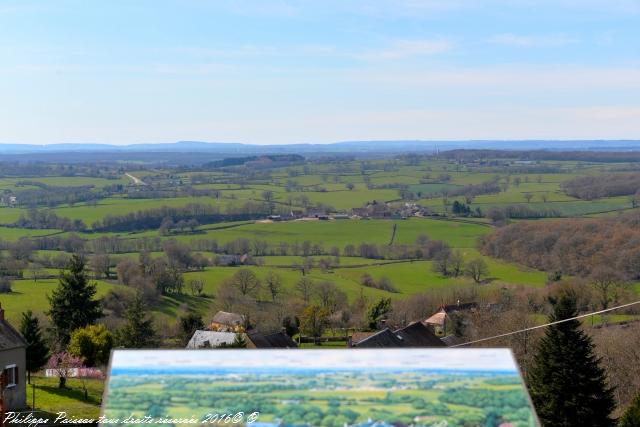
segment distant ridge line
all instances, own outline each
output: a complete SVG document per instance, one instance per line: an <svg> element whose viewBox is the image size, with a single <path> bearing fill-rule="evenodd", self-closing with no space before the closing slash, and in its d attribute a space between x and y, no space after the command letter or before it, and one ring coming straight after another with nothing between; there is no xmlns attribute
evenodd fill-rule
<svg viewBox="0 0 640 427"><path fill-rule="evenodd" d="M455 149L547 150L568 151L640 151L640 140L622 140L618 139L604 140L599 139L577 140L551 140L529 139L497 140L477 139L479 140L360 140L323 143L259 144L230 142L179 141L170 143L127 144L123 145L89 143L29 144L0 143L0 154L57 153L72 152L208 152L228 155L233 154L243 155L249 153L334 153L357 152L405 152L414 151L435 153Z"/></svg>

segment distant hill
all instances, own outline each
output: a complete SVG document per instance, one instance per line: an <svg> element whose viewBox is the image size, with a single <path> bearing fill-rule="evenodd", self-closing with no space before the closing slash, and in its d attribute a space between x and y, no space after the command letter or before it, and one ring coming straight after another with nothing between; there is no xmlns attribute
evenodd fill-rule
<svg viewBox="0 0 640 427"><path fill-rule="evenodd" d="M212 153L223 156L231 154L298 154L321 153L381 153L404 152L428 152L467 148L478 149L525 149L617 151L640 150L640 140L467 140L463 141L429 140L376 140L374 141L347 141L324 144L277 144L265 145L219 142L183 141L172 143L160 143L119 145L97 144L90 143L37 145L21 144L0 144L0 154L59 153L100 153Z"/></svg>

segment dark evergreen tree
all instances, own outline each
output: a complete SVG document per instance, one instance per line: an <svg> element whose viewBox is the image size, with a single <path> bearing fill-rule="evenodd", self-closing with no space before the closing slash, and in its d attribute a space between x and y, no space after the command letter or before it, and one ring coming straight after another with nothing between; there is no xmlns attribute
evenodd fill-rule
<svg viewBox="0 0 640 427"><path fill-rule="evenodd" d="M627 409L621 419L620 418L619 427L640 427L640 394L638 394L631 404Z"/></svg>
<svg viewBox="0 0 640 427"><path fill-rule="evenodd" d="M391 298L381 298L377 303L370 307L367 316L370 330L374 330L378 329L380 322L385 319L387 314L391 311Z"/></svg>
<svg viewBox="0 0 640 427"><path fill-rule="evenodd" d="M545 336L540 340L527 380L531 396L538 415L543 426L564 427L582 426L607 427L616 425L610 416L615 405L612 392L607 384L605 371L600 367L600 359L596 357L591 339L581 328L581 323L577 320L570 320L547 328ZM549 298L554 310L549 318L550 322L571 318L577 316L576 295L571 291L563 291L556 297Z"/></svg>
<svg viewBox="0 0 640 427"><path fill-rule="evenodd" d="M49 297L50 309L48 314L51 318L57 341L61 346L66 346L69 341L71 332L77 329L95 323L102 315L100 302L94 298L96 293L96 283L90 283L85 270L85 261L81 255L73 255L68 264L66 270L61 272L58 286Z"/></svg>
<svg viewBox="0 0 640 427"><path fill-rule="evenodd" d="M132 303L127 309L125 313L126 324L117 332L117 340L119 345L126 348L148 348L157 346L158 342L152 319L147 318L145 311L146 307L140 294L137 294Z"/></svg>
<svg viewBox="0 0 640 427"><path fill-rule="evenodd" d="M195 331L200 329L204 329L204 324L201 316L195 313L189 313L184 316L180 317L179 322L180 337L184 345L186 345L195 332Z"/></svg>
<svg viewBox="0 0 640 427"><path fill-rule="evenodd" d="M38 318L34 316L32 310L22 313L20 332L27 343L26 354L26 366L28 377L28 383L30 383L30 374L39 370L47 363L49 355L49 349L42 336Z"/></svg>

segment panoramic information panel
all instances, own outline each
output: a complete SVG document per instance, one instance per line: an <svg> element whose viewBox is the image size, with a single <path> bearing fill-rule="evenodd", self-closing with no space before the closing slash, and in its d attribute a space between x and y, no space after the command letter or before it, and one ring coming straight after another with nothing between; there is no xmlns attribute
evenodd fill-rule
<svg viewBox="0 0 640 427"><path fill-rule="evenodd" d="M157 424L174 425L233 424L258 427L277 426L311 426L334 427L357 426L454 426L475 425L504 427L539 426L524 384L510 350L504 349L270 350L117 350L113 352L101 420L102 424Z"/></svg>

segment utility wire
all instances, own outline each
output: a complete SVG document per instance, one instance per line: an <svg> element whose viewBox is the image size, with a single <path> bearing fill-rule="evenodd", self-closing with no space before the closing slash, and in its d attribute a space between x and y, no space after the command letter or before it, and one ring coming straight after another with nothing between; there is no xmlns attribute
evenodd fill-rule
<svg viewBox="0 0 640 427"><path fill-rule="evenodd" d="M623 308L629 307L635 305L640 304L640 300L633 302L613 307L595 312L580 315L570 318L560 320L540 325L506 333L494 336L479 339L460 344L453 345L449 347L460 347L504 337L513 335L550 326L566 322L591 316L604 313Z"/></svg>

